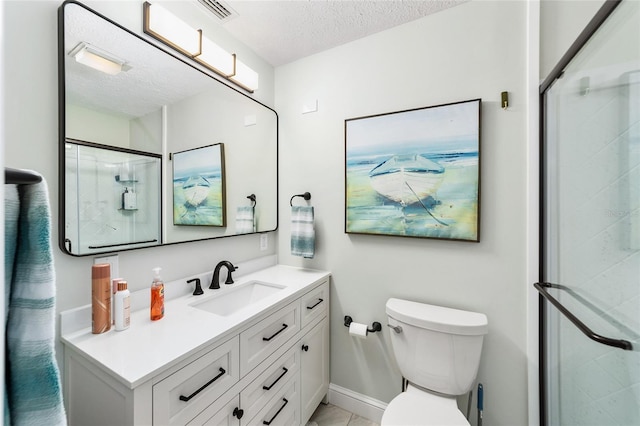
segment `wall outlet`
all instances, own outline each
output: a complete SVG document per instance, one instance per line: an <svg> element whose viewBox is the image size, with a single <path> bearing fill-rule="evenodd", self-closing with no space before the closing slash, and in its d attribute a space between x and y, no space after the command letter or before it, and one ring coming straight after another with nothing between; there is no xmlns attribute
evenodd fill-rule
<svg viewBox="0 0 640 426"><path fill-rule="evenodd" d="M112 256L98 257L94 258L94 264L110 263L110 272L111 278L120 278L119 273L118 255L110 255Z"/></svg>
<svg viewBox="0 0 640 426"><path fill-rule="evenodd" d="M268 248L268 234L261 234L260 237L260 250L267 250Z"/></svg>

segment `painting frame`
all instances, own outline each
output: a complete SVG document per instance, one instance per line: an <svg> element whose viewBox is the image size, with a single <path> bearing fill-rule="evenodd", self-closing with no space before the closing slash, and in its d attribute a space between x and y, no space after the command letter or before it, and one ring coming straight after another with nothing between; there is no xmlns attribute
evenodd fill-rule
<svg viewBox="0 0 640 426"><path fill-rule="evenodd" d="M345 233L461 241L468 242L480 242L481 144L481 110L482 100L478 98L462 101L385 113L345 119Z"/></svg>
<svg viewBox="0 0 640 426"><path fill-rule="evenodd" d="M217 143L174 153L171 155L173 170L172 186L173 192L173 224L177 226L203 226L226 227L226 189L224 143Z"/></svg>

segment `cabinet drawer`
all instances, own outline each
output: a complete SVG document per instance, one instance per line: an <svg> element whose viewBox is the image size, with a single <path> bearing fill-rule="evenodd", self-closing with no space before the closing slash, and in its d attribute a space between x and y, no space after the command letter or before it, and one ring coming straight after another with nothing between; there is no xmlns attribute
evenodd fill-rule
<svg viewBox="0 0 640 426"><path fill-rule="evenodd" d="M297 301L271 315L264 320L253 326L240 334L240 369L241 377L245 375L297 333L300 329L299 308L299 302Z"/></svg>
<svg viewBox="0 0 640 426"><path fill-rule="evenodd" d="M238 352L239 348L238 338L236 337L219 346L153 386L153 424L185 424L208 406L239 380Z"/></svg>
<svg viewBox="0 0 640 426"><path fill-rule="evenodd" d="M307 293L300 299L301 307L300 306L301 314L301 328L303 328L315 319L327 314L329 303L329 293L330 289L328 280L321 285L308 293Z"/></svg>
<svg viewBox="0 0 640 426"><path fill-rule="evenodd" d="M247 423L250 425L257 425L276 426L291 425L296 426L300 425L300 399L299 378L296 377L287 382L280 392L268 402L253 419Z"/></svg>
<svg viewBox="0 0 640 426"><path fill-rule="evenodd" d="M284 354L275 362L271 365L257 378L241 392L241 403L247 418L253 418L267 402L279 392L292 377L296 377L299 373L300 359L300 352L297 346L292 348Z"/></svg>

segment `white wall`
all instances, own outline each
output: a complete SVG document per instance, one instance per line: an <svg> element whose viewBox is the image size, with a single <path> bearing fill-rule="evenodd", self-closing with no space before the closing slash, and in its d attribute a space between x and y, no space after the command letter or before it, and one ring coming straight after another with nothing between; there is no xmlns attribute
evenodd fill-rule
<svg viewBox="0 0 640 426"><path fill-rule="evenodd" d="M0 138L4 144L6 166L38 170L48 182L51 206L57 286L57 309L61 311L90 303L90 269L93 257L75 258L64 254L57 248L58 198L58 92L57 69L57 11L60 1L5 1L2 28L4 43L3 57L4 65L4 130ZM151 268L159 265L163 267L163 278L168 281L191 274L212 270L217 262L224 259L237 262L275 253L275 233L269 233L269 250L260 251L258 235L239 236L229 239L183 244L119 253L120 275L127 278L132 290L140 289L150 285L152 275ZM142 7L140 1L90 2L84 3L140 34L142 23ZM255 96L268 105L273 105L273 70L262 60L239 44L238 52L242 51L249 64L260 70L260 89Z"/></svg>
<svg viewBox="0 0 640 426"><path fill-rule="evenodd" d="M281 263L330 269L333 273L331 319L331 383L388 403L400 390L400 376L393 359L386 329L362 342L351 339L342 323L345 314L358 322L386 324L385 303L389 297L398 297L487 313L489 328L478 378L485 388L485 422L490 425L518 425L527 424L527 401L525 265L526 261L526 115L526 34L512 29L526 27L526 2L471 2L422 19L289 64L276 69L276 107L281 119L281 225L279 255ZM344 234L344 119L482 97L481 168L481 243L476 243ZM306 191L311 192L316 215L317 255L312 261L289 256L289 196ZM300 114L304 102L318 99L318 113ZM511 106L506 112L499 107L500 93L509 90Z"/></svg>
<svg viewBox="0 0 640 426"><path fill-rule="evenodd" d="M540 56L540 75L542 79L546 78L555 66L588 23L602 6L606 0L574 0L570 1L550 0L540 0L540 43L541 47Z"/></svg>

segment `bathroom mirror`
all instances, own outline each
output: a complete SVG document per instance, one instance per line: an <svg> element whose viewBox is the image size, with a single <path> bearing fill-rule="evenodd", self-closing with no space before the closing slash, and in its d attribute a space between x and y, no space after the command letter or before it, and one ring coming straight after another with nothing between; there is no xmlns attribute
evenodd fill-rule
<svg viewBox="0 0 640 426"><path fill-rule="evenodd" d="M80 256L136 249L152 246L272 231L277 229L278 164L278 117L274 110L239 91L219 81L187 59L178 58L145 38L134 33L78 2L66 1L59 9L59 96L60 102L59 171L59 246L65 253ZM217 144L224 144L226 224L222 227L200 226L182 226L173 222L174 198L173 154ZM127 182L127 166L146 162L159 169L144 175L145 182ZM123 209L124 196L129 200L144 201L136 206ZM131 161L113 156L114 152L140 156ZM90 190L78 191L78 183L91 184ZM78 147L88 147L92 150L78 154ZM114 228L127 230L116 236ZM156 236L147 239L150 228ZM91 159L84 167L80 159ZM158 211L158 224L152 223ZM109 178L97 178L100 173ZM112 226L116 222L127 226Z"/></svg>

